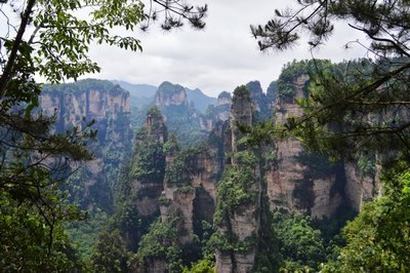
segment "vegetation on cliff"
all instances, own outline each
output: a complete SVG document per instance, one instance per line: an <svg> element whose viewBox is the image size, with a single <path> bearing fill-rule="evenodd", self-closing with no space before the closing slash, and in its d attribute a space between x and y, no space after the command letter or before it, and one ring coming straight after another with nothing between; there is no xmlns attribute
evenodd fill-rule
<svg viewBox="0 0 410 273"><path fill-rule="evenodd" d="M257 159L253 153L248 151L244 151L234 154L233 159L236 163L234 165L227 168L218 186L218 201L214 219L216 225L220 224L235 212L242 205L246 205L250 203L256 203L257 193L248 191L257 183L254 171L257 165Z"/></svg>
<svg viewBox="0 0 410 273"><path fill-rule="evenodd" d="M171 163L167 166L165 175L165 179L166 183L180 187L190 185L192 178L192 176L201 172L201 168L198 163L198 156L205 151L205 147L196 147L194 148L189 148L176 152L176 153ZM169 145L167 149L170 149Z"/></svg>
<svg viewBox="0 0 410 273"><path fill-rule="evenodd" d="M152 259L157 259L164 262L169 272L177 273L182 271L181 248L178 243L178 237L177 224L180 220L176 214L173 218L169 219L165 222L158 220L152 224L148 233L143 236L137 255L138 259L142 260L142 263L146 262L145 266L151 266L148 262Z"/></svg>

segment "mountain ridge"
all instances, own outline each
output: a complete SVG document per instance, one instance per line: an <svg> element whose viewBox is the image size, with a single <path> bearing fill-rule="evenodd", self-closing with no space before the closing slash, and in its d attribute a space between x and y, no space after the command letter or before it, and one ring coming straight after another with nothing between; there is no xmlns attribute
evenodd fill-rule
<svg viewBox="0 0 410 273"><path fill-rule="evenodd" d="M164 81L158 86L147 84L136 84L121 80L111 80L112 83L120 85L124 89L130 92L131 97L138 98L139 100L139 106L146 106L152 102L158 90L159 86L165 83L169 83L173 85L178 85L185 89L187 94L188 102L194 106L200 113L205 113L209 105L217 105L217 99L218 98L206 95L201 89L197 88L192 89L181 85L177 83L173 83L169 81ZM131 103L136 100L131 99Z"/></svg>

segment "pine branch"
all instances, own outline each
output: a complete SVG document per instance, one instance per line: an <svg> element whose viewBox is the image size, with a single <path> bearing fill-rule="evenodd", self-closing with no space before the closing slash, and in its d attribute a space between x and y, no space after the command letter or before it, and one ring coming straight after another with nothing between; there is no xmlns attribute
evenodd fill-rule
<svg viewBox="0 0 410 273"><path fill-rule="evenodd" d="M22 17L21 23L15 39L6 65L0 78L0 99L6 95L7 91L6 89L9 81L11 79L13 72L13 68L15 64L17 57L19 48L23 40L23 36L25 32L27 25L29 24L30 16L33 10L36 0L29 0L25 11Z"/></svg>

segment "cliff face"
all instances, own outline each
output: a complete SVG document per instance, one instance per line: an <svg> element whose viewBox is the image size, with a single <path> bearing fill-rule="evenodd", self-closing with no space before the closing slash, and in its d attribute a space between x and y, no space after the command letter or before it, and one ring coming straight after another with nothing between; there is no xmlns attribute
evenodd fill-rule
<svg viewBox="0 0 410 273"><path fill-rule="evenodd" d="M255 106L251 99L248 91L246 87L240 87L235 90L234 95L231 113L230 128L230 140L232 155L231 162L225 169L224 176L218 186L218 207L215 215L216 233L214 237L216 241L216 268L218 273L244 273L251 272L254 265L257 252L257 241L259 237L261 222L261 213L263 213L260 202L262 194L262 180L260 167L255 153L239 142L244 135L239 128L241 126L252 126L253 122Z"/></svg>
<svg viewBox="0 0 410 273"><path fill-rule="evenodd" d="M250 127L253 125L255 109L255 104L250 97L250 93L246 87L242 87L236 89L234 93L233 101L231 109L230 125L231 133L232 152L236 152L244 149L243 148L239 141L244 135L240 127Z"/></svg>
<svg viewBox="0 0 410 273"><path fill-rule="evenodd" d="M333 164L323 157L304 151L302 144L296 139L290 139L276 141L276 159L267 172L266 175L270 205L271 209L282 208L292 211L300 211L308 213L315 218L332 217L342 206L358 211L363 200L369 200L374 197L377 190L375 178L360 175L357 171L356 163L343 163ZM310 78L306 75L300 75L293 80L292 84L294 92L294 96L277 96L275 106L275 125L284 125L289 117L297 117L303 114L302 109L296 104L296 100L305 97L305 85Z"/></svg>
<svg viewBox="0 0 410 273"><path fill-rule="evenodd" d="M181 246L193 244L194 235L201 237L203 233L202 221L212 224L215 209L216 195L216 183L219 177L221 170L221 165L217 158L218 151L210 145L206 148L181 150L176 146L167 153L167 165L164 183L164 190L161 197L161 219L163 223L171 220L174 215L179 215L179 219L177 229L179 234L178 241Z"/></svg>
<svg viewBox="0 0 410 273"><path fill-rule="evenodd" d="M204 113L209 105L213 105L216 103L216 99L208 96L203 93L200 89L189 89L177 84L173 84L169 82L164 82L159 86L155 96L155 105L161 109L165 107L172 106L178 106L182 105L189 106L196 109L201 113Z"/></svg>
<svg viewBox="0 0 410 273"><path fill-rule="evenodd" d="M45 87L41 97L41 105L43 110L52 114L56 110L59 120L63 119L66 124L57 124L69 126L79 124L83 117L95 118L99 121L109 116L115 118L122 113L129 113L130 109L129 100L129 94L118 86L116 86L107 81L91 80L86 80L75 83L55 86L51 85Z"/></svg>
<svg viewBox="0 0 410 273"><path fill-rule="evenodd" d="M230 113L232 102L232 98L230 93L223 91L218 97L217 101L217 105L209 105L205 115L200 116L201 124L204 124L204 126L200 126L210 133L222 123L228 121L230 117Z"/></svg>
<svg viewBox="0 0 410 273"><path fill-rule="evenodd" d="M167 140L168 134L162 117L159 111L154 108L148 112L144 127L137 133L134 147L134 155L132 159L132 164L129 177L130 179L131 193L135 198L135 207L138 213L142 217L151 217L159 214L159 198L163 190L163 182L165 171L165 155L163 151L163 145Z"/></svg>
<svg viewBox="0 0 410 273"><path fill-rule="evenodd" d="M303 147L299 141L291 138L276 142L277 165L267 172L268 190L269 198L272 210L279 207L291 210L304 210L318 216L323 215L328 216L334 212L333 210L339 206L340 202L340 196L330 199L330 192L333 182L331 178L326 178L327 181L315 181L310 177L305 178L306 168L308 167L298 160L299 155L303 154ZM291 99L278 97L276 104L275 115L275 119L276 125L283 125L289 117L297 117L303 114L302 110L294 101L304 97L303 88L308 77L304 75L297 78L294 83L295 93L295 97ZM298 190L301 194L297 197ZM320 191L318 186L321 186Z"/></svg>
<svg viewBox="0 0 410 273"><path fill-rule="evenodd" d="M212 224L216 198L216 184L221 173L222 163L218 158L219 151L218 142L209 141L206 147L187 149L182 149L179 145L176 138L171 137L164 143L165 138L156 138L164 152L163 176L156 179L148 176L144 185L151 185L135 196L142 196L146 204L152 204L146 208L151 208L149 217L156 215L159 208L159 220L149 229L147 235L143 238L148 238L156 232L160 232L156 237L163 236L164 240L157 242L165 249L175 247L179 249L197 249L201 247L200 242L193 238L202 238L204 231L203 223ZM149 253L144 247L144 241L149 239L143 239L142 245L138 251L138 255L142 260L138 265L134 265L139 271L156 273L169 272L172 262L168 254ZM195 260L198 254L197 252L182 253L184 261L188 263ZM159 165L158 166L147 173L155 173L158 169ZM141 204L137 204L136 211L141 214L140 208ZM144 156L144 162L150 162L151 159ZM145 155L147 151L141 151L139 155ZM141 184L140 179L133 184ZM143 138L146 147L146 134ZM136 147L136 152L143 147ZM135 156L133 162L138 160ZM161 233L164 229L167 233Z"/></svg>
<svg viewBox="0 0 410 273"><path fill-rule="evenodd" d="M268 106L268 107L272 112L274 114L275 107L275 103L278 91L278 85L276 81L272 81L274 82L271 82L267 89L266 98L267 98Z"/></svg>
<svg viewBox="0 0 410 273"><path fill-rule="evenodd" d="M90 149L95 153L95 159L84 166L70 178L79 189L69 188L75 200L85 207L92 207L96 206L107 210L111 209L112 202L111 183L117 176L127 150L131 143L132 132L130 128L129 115L130 108L129 101L129 94L118 86L114 85L107 81L85 80L77 83L45 87L40 98L40 104L42 111L49 115L56 115L56 131L62 133L74 127L83 128L94 119L95 123L92 128L97 130L96 141L90 144Z"/></svg>
<svg viewBox="0 0 410 273"><path fill-rule="evenodd" d="M225 173L218 185L217 204L215 215L216 232L214 235L216 243L216 265L218 273L244 273L253 272L258 265L255 261L263 255L275 255L274 239L264 236L268 233L263 229L269 227L268 220L270 213L278 209L309 214L312 218L321 219L325 217L331 218L347 209L358 211L364 201L373 199L379 190L377 176L364 175L358 170L357 163L353 162L330 163L326 158L305 151L301 142L293 138L268 143L256 148L250 148L242 138L247 135L240 128L252 126L262 109L258 102L263 96L257 83L250 83L247 87L235 89L229 124L224 130L227 137L223 144L226 152L232 154L231 158L225 157L226 162ZM310 77L303 75L297 75L287 87L293 88L293 95L281 96L275 82L271 86L270 97L275 99L273 114L275 125L284 125L289 117L297 117L303 114L302 110L295 101L302 98L307 94L305 88ZM269 244L272 250L266 249Z"/></svg>
<svg viewBox="0 0 410 273"><path fill-rule="evenodd" d="M270 97L264 94L261 85L259 81L250 81L246 86L249 92L254 105L255 106L256 120L260 121L268 119L272 117L272 113L271 102L269 99Z"/></svg>
<svg viewBox="0 0 410 273"><path fill-rule="evenodd" d="M200 113L204 114L209 106L217 104L217 99L206 95L199 89L194 89L194 90L186 88L187 92L187 96L190 104L192 104L194 108L198 110Z"/></svg>
<svg viewBox="0 0 410 273"><path fill-rule="evenodd" d="M126 177L121 186L121 198L124 209L120 222L124 224L120 227L124 237L130 249L136 250L141 237L148 231L149 227L160 214L160 203L159 199L164 189L164 179L166 163L166 158L163 149L168 137L168 133L162 116L158 109L154 107L149 110L146 116L144 127L139 130L136 134L134 146L134 152L130 162ZM129 217L127 213L131 213L133 217Z"/></svg>
<svg viewBox="0 0 410 273"><path fill-rule="evenodd" d="M191 90L179 85L168 82L164 82L159 87L155 96L155 104L160 110L164 117L166 125L171 133L175 134L180 145L185 147L205 141L212 130L216 127L218 122L228 120L230 115L230 108L232 101L231 95L227 92L222 92L217 100L206 96L199 90Z"/></svg>
<svg viewBox="0 0 410 273"><path fill-rule="evenodd" d="M159 87L157 92L155 96L155 104L158 108L162 109L169 106L188 106L188 103L187 96L185 88L179 85L175 85L169 82L163 82Z"/></svg>
<svg viewBox="0 0 410 273"><path fill-rule="evenodd" d="M363 203L372 200L379 195L381 189L380 188L379 173L373 174L375 176L363 175L358 168L357 164L350 162L344 165L346 177L347 182L344 190L346 194L346 198L351 207L358 211L362 208Z"/></svg>
<svg viewBox="0 0 410 273"><path fill-rule="evenodd" d="M231 105L232 101L232 97L230 93L226 91L222 91L218 96L217 101L217 105L220 106L227 105Z"/></svg>
<svg viewBox="0 0 410 273"><path fill-rule="evenodd" d="M218 97L218 104L212 110L214 111L211 111L214 119L214 123L215 123L219 121L226 121L229 119L230 115L230 110L232 103L232 97L230 93L226 92L222 92Z"/></svg>

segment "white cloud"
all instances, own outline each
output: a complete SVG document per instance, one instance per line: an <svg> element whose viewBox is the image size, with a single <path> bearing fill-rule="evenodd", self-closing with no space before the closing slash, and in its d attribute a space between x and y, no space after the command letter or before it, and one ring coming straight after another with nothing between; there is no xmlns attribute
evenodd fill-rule
<svg viewBox="0 0 410 273"><path fill-rule="evenodd" d="M198 87L208 94L215 96L222 90L232 91L236 86L246 83L251 80L260 80L265 89L272 80L277 79L284 64L294 59L302 59L311 58L311 54L307 47L306 43L301 42L299 46L285 52L263 53L258 50L256 41L252 38L249 27L250 24L264 24L273 14L275 8L284 8L290 1L268 0L251 1L247 0L208 0L209 10L206 29L202 31L195 31L188 27L168 33L160 30L158 26L153 26L148 33L138 33L145 51L141 53L133 53L110 47L94 47L91 52L92 57L102 66L102 73L88 76L107 79L120 79L135 83L145 83L157 85L166 80L179 83L193 88ZM329 58L336 61L364 56L364 50L357 46L350 50L344 50L344 43L350 40L362 38L359 34L339 23L332 39L319 51L314 52L315 57L322 58Z"/></svg>

